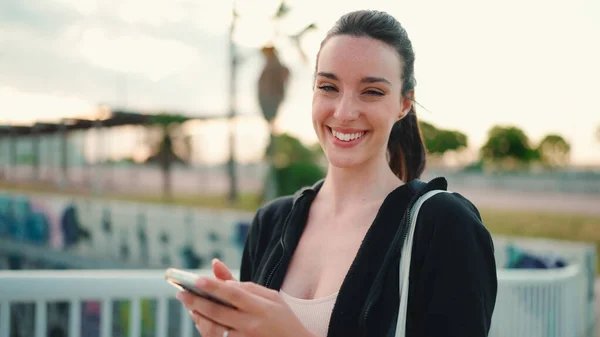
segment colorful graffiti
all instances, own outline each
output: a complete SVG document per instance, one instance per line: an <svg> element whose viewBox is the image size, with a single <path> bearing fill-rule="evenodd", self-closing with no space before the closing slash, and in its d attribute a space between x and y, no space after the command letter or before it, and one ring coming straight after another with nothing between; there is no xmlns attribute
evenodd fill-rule
<svg viewBox="0 0 600 337"><path fill-rule="evenodd" d="M9 238L13 240L40 245L48 246L54 249L62 249L75 244L83 239L90 239L89 232L82 227L78 217L77 206L72 202L57 202L24 196L13 196L5 194L0 194L0 236Z"/></svg>
<svg viewBox="0 0 600 337"><path fill-rule="evenodd" d="M211 214L211 211L187 210L181 211L179 217L174 217L172 209L166 208L157 210L154 206L137 204L124 205L107 202L74 200L62 197L13 195L0 193L0 236L12 240L79 254L135 264L140 267L154 267L173 266L192 269L204 267L210 264L210 260L215 257L228 260L232 268L236 268L249 226L249 216L226 216Z"/></svg>
<svg viewBox="0 0 600 337"><path fill-rule="evenodd" d="M173 266L191 269L209 266L212 258L226 259L233 269L237 267L249 225L248 216L223 216L206 211L188 210L179 218L172 218L173 211L168 208L157 211L153 206L134 204L126 205L45 195L31 196L4 194L0 193L0 237L55 250L67 251L71 254L79 254L83 251L98 257L109 253L116 254L110 257L117 260L137 263L140 267ZM100 303L92 300L82 302L82 335L91 337L99 335ZM115 322L113 332L115 336L127 336L129 322L128 315L130 303L119 301L113 303ZM141 303L142 327L144 334L153 335L154 328L155 306L152 301L143 299ZM24 269L28 267L21 256L7 256L9 269ZM58 316L55 331L66 331L66 320ZM69 268L48 263L45 268Z"/></svg>

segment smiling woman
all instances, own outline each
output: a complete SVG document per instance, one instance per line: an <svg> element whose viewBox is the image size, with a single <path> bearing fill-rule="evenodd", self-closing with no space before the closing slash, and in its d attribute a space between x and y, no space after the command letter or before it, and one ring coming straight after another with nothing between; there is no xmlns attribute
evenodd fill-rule
<svg viewBox="0 0 600 337"><path fill-rule="evenodd" d="M414 68L415 58L411 43L404 28L389 14L377 11L355 11L342 16L322 41L317 57L312 98L312 120L314 129L329 164L325 179L292 195L273 200L257 211L248 234L241 263L240 282L235 281L225 265L215 261L213 268L217 280L204 279L196 285L233 304L237 309L227 308L187 293L178 297L188 309L201 335L209 337L268 336L312 337L317 336L395 336L400 337L487 336L496 299L497 281L493 244L476 207L459 193L436 193L448 189L445 178L437 178L427 183L418 180L425 166L425 153L413 101L415 87ZM433 194L423 205L417 218L411 209L421 198ZM408 314L400 310L400 296L408 300ZM400 276L409 280L410 287L399 289ZM412 244L412 256L403 254L405 244ZM408 232L414 233L414 241L406 241Z"/></svg>

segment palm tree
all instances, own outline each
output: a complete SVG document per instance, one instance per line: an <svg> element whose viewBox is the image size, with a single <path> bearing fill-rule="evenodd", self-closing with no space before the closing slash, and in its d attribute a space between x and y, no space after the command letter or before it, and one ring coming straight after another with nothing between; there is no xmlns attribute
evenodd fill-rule
<svg viewBox="0 0 600 337"><path fill-rule="evenodd" d="M192 147L190 137L184 134L183 124L191 118L181 115L176 115L163 114L152 117L152 125L156 128L158 128L157 133L150 133L150 140L151 154L145 163L154 163L158 164L161 170L163 178L163 195L165 199L171 200L172 196L171 171L173 163L188 164L191 157Z"/></svg>
<svg viewBox="0 0 600 337"><path fill-rule="evenodd" d="M264 117L270 125L273 123L280 105L285 97L286 87L289 76L289 71L287 67L280 62L277 53L276 48L272 46L264 46L261 51L266 60L258 82L258 96L260 107Z"/></svg>
<svg viewBox="0 0 600 337"><path fill-rule="evenodd" d="M267 177L265 196L266 199L271 199L275 196L277 189L274 173L274 157L276 152L274 138L275 134L274 129L274 123L281 104L285 98L287 86L290 75L290 71L281 61L278 56L277 50L272 41L271 43L262 47L261 51L265 61L263 68L258 80L258 98L260 107L263 115L269 126L270 140L267 148L266 155L270 168L270 172ZM301 38L309 31L315 29L316 25L312 23L303 28L299 33L289 36L293 43L297 48L304 61L308 60L300 45ZM279 23L290 11L284 0L281 3L273 19L275 23L276 28L274 41L279 34Z"/></svg>

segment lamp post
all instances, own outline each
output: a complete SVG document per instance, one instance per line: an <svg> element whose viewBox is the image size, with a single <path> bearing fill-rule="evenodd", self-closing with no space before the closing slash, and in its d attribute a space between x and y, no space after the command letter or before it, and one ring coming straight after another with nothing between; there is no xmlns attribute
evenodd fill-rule
<svg viewBox="0 0 600 337"><path fill-rule="evenodd" d="M230 69L229 92L229 111L228 115L229 123L229 150L228 171L230 180L228 199L229 204L232 205L238 200L238 182L236 168L236 163L235 154L236 150L235 141L235 125L234 120L236 116L236 104L237 94L236 87L237 73L238 59L236 47L233 36L235 29L237 18L236 5L236 1L234 0L232 8L232 17L229 35L229 51Z"/></svg>

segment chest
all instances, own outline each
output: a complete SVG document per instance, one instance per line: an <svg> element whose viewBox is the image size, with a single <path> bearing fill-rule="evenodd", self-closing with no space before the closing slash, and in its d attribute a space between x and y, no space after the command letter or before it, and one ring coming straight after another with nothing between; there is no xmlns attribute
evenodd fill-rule
<svg viewBox="0 0 600 337"><path fill-rule="evenodd" d="M366 235L376 215L376 209L347 215L333 221L317 214L310 216L304 232L299 241L289 266L286 276L281 288L287 293L298 298L309 299L326 297L337 292L341 286L360 249Z"/></svg>

